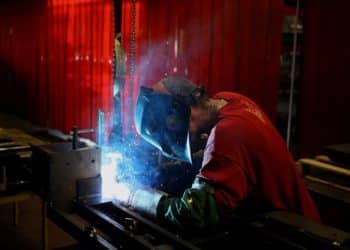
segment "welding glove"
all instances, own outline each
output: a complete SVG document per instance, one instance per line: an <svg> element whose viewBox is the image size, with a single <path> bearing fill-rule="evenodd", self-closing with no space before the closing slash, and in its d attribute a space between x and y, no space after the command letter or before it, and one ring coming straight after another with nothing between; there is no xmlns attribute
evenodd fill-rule
<svg viewBox="0 0 350 250"><path fill-rule="evenodd" d="M114 195L114 201L138 212L152 218L157 218L157 208L159 203L161 199L167 197L167 194L159 190L151 189L135 189L128 187L123 183L119 183L117 189L118 190Z"/></svg>
<svg viewBox="0 0 350 250"><path fill-rule="evenodd" d="M171 197L161 191L152 189L125 189L125 186L123 192L119 192L115 197L115 202L121 204L150 217L157 219L175 226L181 229L191 230L192 229L212 229L216 227L219 222L219 214L214 196L213 195L213 188L207 183L200 178L196 178L191 188L186 189L181 197Z"/></svg>
<svg viewBox="0 0 350 250"><path fill-rule="evenodd" d="M219 214L215 199L213 194L215 190L209 184L197 177L194 182L191 188L186 189L181 198L171 197L160 200L157 210L159 219L177 227L183 230L210 230L215 229L219 222Z"/></svg>

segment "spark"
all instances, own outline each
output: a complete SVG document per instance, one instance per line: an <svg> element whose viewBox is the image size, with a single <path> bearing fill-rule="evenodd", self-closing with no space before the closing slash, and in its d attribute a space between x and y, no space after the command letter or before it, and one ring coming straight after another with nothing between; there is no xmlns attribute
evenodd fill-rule
<svg viewBox="0 0 350 250"><path fill-rule="evenodd" d="M108 152L103 154L102 161L101 171L102 183L102 193L103 197L108 198L113 198L115 194L115 192L118 192L118 188L116 180L115 180L117 168L119 163L120 163L123 158L122 154L119 152Z"/></svg>

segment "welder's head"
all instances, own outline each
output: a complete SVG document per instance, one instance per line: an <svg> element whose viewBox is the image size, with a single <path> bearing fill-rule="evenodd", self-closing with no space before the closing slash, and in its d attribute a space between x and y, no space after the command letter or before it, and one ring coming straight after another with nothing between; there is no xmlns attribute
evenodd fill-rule
<svg viewBox="0 0 350 250"><path fill-rule="evenodd" d="M215 122L216 111L211 104L207 95L206 95L204 87L195 84L189 80L185 78L171 76L158 81L153 87L154 90L161 93L170 95L191 108L191 112L189 124L189 129L190 133L193 138L200 136L200 134L207 133L207 135Z"/></svg>
<svg viewBox="0 0 350 250"><path fill-rule="evenodd" d="M170 158L180 160L191 163L191 156L189 139L190 133L191 108L199 106L205 96L204 88L198 86L185 78L175 77L167 77L158 82L151 88L141 87L137 101L135 116L135 123L137 131L144 139L156 147L166 156Z"/></svg>
<svg viewBox="0 0 350 250"><path fill-rule="evenodd" d="M189 80L185 78L173 76L171 76L162 79L158 82L152 87L154 91L164 94L172 95L174 98L188 106L194 106L199 105L205 96L205 89L202 87L195 84Z"/></svg>

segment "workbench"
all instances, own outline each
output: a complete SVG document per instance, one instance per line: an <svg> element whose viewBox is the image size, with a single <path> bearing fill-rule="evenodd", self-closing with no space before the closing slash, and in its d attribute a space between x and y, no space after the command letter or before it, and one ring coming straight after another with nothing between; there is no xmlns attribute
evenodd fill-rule
<svg viewBox="0 0 350 250"><path fill-rule="evenodd" d="M319 209L323 223L336 227L349 232L350 228L350 166L339 163L332 160L326 155L318 155L313 158L302 158L297 161L298 166L302 174L304 182L305 182Z"/></svg>
<svg viewBox="0 0 350 250"><path fill-rule="evenodd" d="M20 202L31 199L33 198L34 194L32 193L30 180L31 168L30 164L32 151L31 150L31 145L43 145L45 142L21 130L13 128L0 128L0 205L8 204L12 204L13 208L13 223L16 227L19 222L18 210ZM42 237L43 241L42 248L46 250L47 246L46 207L44 201L42 204Z"/></svg>

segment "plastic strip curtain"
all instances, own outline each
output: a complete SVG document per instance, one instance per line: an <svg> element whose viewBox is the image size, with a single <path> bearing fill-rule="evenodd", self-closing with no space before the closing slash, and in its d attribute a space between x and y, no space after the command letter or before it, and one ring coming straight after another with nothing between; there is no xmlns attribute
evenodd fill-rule
<svg viewBox="0 0 350 250"><path fill-rule="evenodd" d="M133 82L127 82L123 91L123 108L124 118L133 113L133 103L140 85L150 86L151 84L168 75L177 75L187 77L193 81L203 85L208 89L210 94L220 91L237 91L250 97L259 103L270 117L274 120L277 112L277 97L279 78L279 59L281 47L282 15L283 5L282 1L268 0L257 1L249 0L242 1L236 0L196 0L192 1L178 0L136 0L136 28L135 65L136 69ZM132 0L123 0L123 18L122 23L123 45L126 51L131 51L131 23ZM133 121L125 119L124 124L124 131L132 131Z"/></svg>
<svg viewBox="0 0 350 250"><path fill-rule="evenodd" d="M66 132L75 124L81 128L92 128L96 130L97 124L96 120L99 108L107 113L111 112L113 96L112 95L112 73L113 30L113 10L112 1L102 0L69 0L53 0L49 2L48 23L48 49L49 53L48 62L49 67L48 72L50 72L48 81L50 82L48 92L51 97L49 103L51 109L49 113L51 123L50 127L63 127ZM65 115L65 119L61 118Z"/></svg>
<svg viewBox="0 0 350 250"><path fill-rule="evenodd" d="M5 15L1 15L1 26L0 56L12 69L16 77L9 82L11 92L12 106L16 107L15 111L41 126L58 129L68 133L74 125L82 129L92 128L96 131L98 109L103 110L108 116L113 112L113 93L112 64L114 37L113 22L113 0L50 0L48 1L11 1L2 9ZM106 120L111 120L109 116Z"/></svg>
<svg viewBox="0 0 350 250"><path fill-rule="evenodd" d="M324 146L334 144L344 144L350 142L350 117L349 113L350 103L350 86L349 82L350 54L350 34L348 33L350 1L340 0L333 1L311 0L305 1L304 10L305 15L304 22L303 75L303 80L301 86L300 107L298 119L298 137L299 153L300 157L313 157L324 152Z"/></svg>

